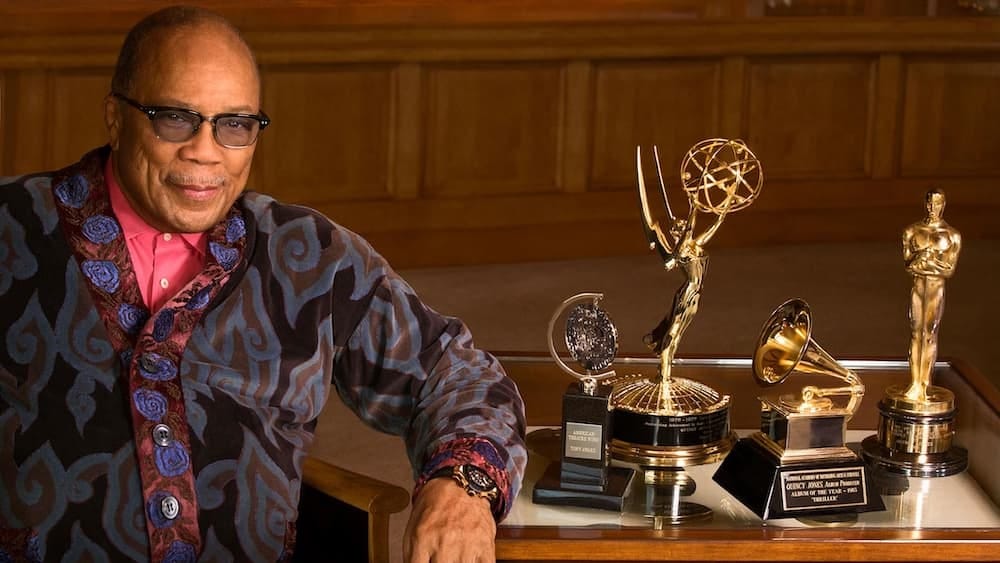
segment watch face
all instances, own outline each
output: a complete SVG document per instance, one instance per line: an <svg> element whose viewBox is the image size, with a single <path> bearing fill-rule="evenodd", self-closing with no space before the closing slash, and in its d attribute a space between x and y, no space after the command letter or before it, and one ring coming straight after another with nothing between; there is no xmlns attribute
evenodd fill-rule
<svg viewBox="0 0 1000 563"><path fill-rule="evenodd" d="M489 491L495 488L496 486L492 479L483 471L475 467L469 466L465 466L464 471L471 486L481 491Z"/></svg>

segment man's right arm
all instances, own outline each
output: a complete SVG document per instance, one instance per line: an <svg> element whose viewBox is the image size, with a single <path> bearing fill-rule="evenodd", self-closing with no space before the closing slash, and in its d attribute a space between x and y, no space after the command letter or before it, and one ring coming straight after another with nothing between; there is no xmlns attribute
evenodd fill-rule
<svg viewBox="0 0 1000 563"><path fill-rule="evenodd" d="M354 283L334 288L336 338L340 345L334 363L334 383L342 399L369 425L404 438L418 488L440 469L462 463L481 465L503 492L493 512L502 519L518 490L526 461L524 409L516 387L493 356L475 347L467 327L457 319L440 315L422 303L413 290L359 239L351 239L361 259L351 258ZM349 295L339 293L347 287Z"/></svg>

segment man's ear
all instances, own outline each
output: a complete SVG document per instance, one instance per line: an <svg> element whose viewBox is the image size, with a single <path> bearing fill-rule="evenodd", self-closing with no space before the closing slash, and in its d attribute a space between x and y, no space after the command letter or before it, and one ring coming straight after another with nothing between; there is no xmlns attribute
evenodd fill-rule
<svg viewBox="0 0 1000 563"><path fill-rule="evenodd" d="M104 101L104 118L109 137L109 142L112 149L117 151L122 127L120 105L118 101L113 95L109 94Z"/></svg>

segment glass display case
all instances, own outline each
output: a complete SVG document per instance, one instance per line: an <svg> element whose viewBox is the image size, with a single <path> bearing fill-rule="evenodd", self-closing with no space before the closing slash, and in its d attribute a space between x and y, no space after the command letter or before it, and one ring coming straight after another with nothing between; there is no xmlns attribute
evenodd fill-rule
<svg viewBox="0 0 1000 563"><path fill-rule="evenodd" d="M887 509L839 518L762 520L711 479L719 462L688 467L664 478L648 477L635 480L624 512L533 504L530 497L534 482L558 452L558 398L566 382L549 357L506 354L499 358L524 395L529 425L529 462L523 489L510 514L498 529L497 556L500 561L562 560L635 561L795 561L806 560L869 561L996 561L1000 553L1000 473L995 470L996 453L1000 447L1000 392L972 368L957 360L939 361L935 368L935 383L953 390L958 408L956 443L969 450L969 469L952 477L912 478L884 473L875 481ZM685 377L703 381L733 397L732 426L744 437L760 427L760 389L751 377L749 358L702 358L679 360L675 369ZM880 390L910 378L905 359L854 359L841 362L860 375L869 392L848 427L848 445L854 447L876 431ZM685 502L710 507L711 517L675 524L672 516ZM656 370L655 359L632 357L616 362L615 368L621 372ZM790 381L790 390L809 383L809 375Z"/></svg>

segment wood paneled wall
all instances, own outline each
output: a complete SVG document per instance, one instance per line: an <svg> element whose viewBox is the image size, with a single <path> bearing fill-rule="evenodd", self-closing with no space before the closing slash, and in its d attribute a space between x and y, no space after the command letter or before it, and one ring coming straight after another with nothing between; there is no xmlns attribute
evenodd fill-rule
<svg viewBox="0 0 1000 563"><path fill-rule="evenodd" d="M461 3L399 2L392 12L363 11L380 2L292 2L282 11L265 1L255 9L215 3L244 29L263 69L265 109L275 122L261 138L250 186L288 201L312 205L365 236L398 267L550 259L645 252L635 191L635 145L658 145L668 183L680 205L677 171L682 156L695 142L708 137L744 138L762 162L766 180L760 198L748 209L731 215L709 246L816 241L897 240L904 225L923 216L923 192L936 185L948 193L947 219L969 238L1000 237L1000 19L970 17L765 17L759 3L663 1L544 3L536 18L511 2L485 2L476 10ZM0 174L9 175L66 165L105 140L100 107L123 33L138 16L135 5L112 1L105 18L83 18L80 2L33 10L24 2L0 2Z"/></svg>

